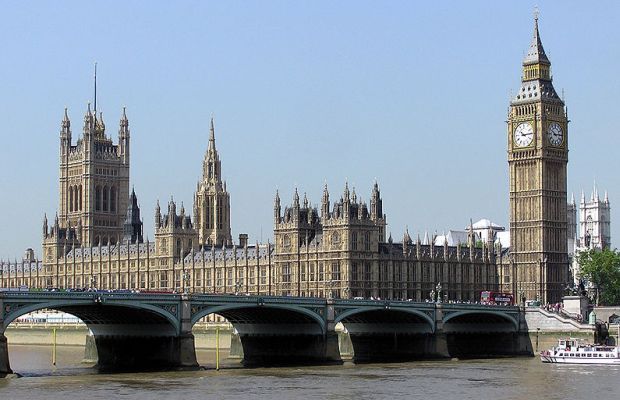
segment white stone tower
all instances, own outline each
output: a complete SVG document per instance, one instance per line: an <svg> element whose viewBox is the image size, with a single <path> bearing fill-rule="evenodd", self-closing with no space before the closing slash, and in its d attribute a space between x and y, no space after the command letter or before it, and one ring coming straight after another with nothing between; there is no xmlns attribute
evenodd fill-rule
<svg viewBox="0 0 620 400"><path fill-rule="evenodd" d="M579 247L584 248L597 248L601 249L611 247L610 216L610 204L607 192L605 192L604 199L600 201L598 190L595 184L589 201L586 201L585 194L582 192L580 204L580 226Z"/></svg>

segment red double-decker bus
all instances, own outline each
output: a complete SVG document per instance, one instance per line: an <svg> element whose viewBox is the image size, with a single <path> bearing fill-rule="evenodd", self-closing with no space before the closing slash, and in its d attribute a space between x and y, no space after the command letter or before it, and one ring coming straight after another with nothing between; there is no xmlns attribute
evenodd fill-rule
<svg viewBox="0 0 620 400"><path fill-rule="evenodd" d="M480 297L480 303L484 305L514 305L514 296L510 293L505 293L489 291L482 291Z"/></svg>

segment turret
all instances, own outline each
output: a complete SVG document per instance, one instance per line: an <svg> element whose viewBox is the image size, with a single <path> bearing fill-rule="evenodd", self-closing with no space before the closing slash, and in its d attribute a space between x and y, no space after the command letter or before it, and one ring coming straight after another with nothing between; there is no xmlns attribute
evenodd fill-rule
<svg viewBox="0 0 620 400"><path fill-rule="evenodd" d="M175 223L176 211L176 205L172 197L168 205L168 226L173 227L174 227Z"/></svg>
<svg viewBox="0 0 620 400"><path fill-rule="evenodd" d="M72 139L70 127L70 121L68 115L67 108L64 108L64 114L63 119L61 125L60 139L61 149L61 154L68 154L71 146Z"/></svg>
<svg viewBox="0 0 620 400"><path fill-rule="evenodd" d="M325 183L325 184L322 197L321 210L321 217L323 221L325 221L330 218L329 217L330 210L329 197L329 193L327 185L327 183Z"/></svg>
<svg viewBox="0 0 620 400"><path fill-rule="evenodd" d="M186 219L184 205L182 201L180 213L181 224L181 228L184 229L184 230L188 228L188 222Z"/></svg>
<svg viewBox="0 0 620 400"><path fill-rule="evenodd" d="M412 244L411 239L407 228L404 233L403 240L403 252L406 256L408 254L409 246Z"/></svg>
<svg viewBox="0 0 620 400"><path fill-rule="evenodd" d="M123 240L132 243L142 243L143 239L142 235L143 231L143 225L140 216L140 209L139 209L137 197L133 188L129 199L124 227L124 236Z"/></svg>
<svg viewBox="0 0 620 400"><path fill-rule="evenodd" d="M155 212L155 228L157 229L161 227L161 212L160 207L159 200L157 200Z"/></svg>
<svg viewBox="0 0 620 400"><path fill-rule="evenodd" d="M103 118L102 112L99 113L99 118L96 117L96 109L95 112L95 126L96 136L100 138L104 138L105 136L105 124Z"/></svg>
<svg viewBox="0 0 620 400"><path fill-rule="evenodd" d="M280 200L279 193L277 190L274 202L274 221L275 225L278 225L281 219L281 204Z"/></svg>
<svg viewBox="0 0 620 400"><path fill-rule="evenodd" d="M293 222L297 223L299 220L300 204L299 195L296 187L295 190L293 200Z"/></svg>
<svg viewBox="0 0 620 400"><path fill-rule="evenodd" d="M48 232L48 222L46 214L44 214L43 227L43 238L47 238Z"/></svg>
<svg viewBox="0 0 620 400"><path fill-rule="evenodd" d="M382 207L379 188L377 182L375 182L373 188L371 196L370 205L371 220L376 221L382 216Z"/></svg>
<svg viewBox="0 0 620 400"><path fill-rule="evenodd" d="M87 108L84 118L83 132L84 144L84 150L87 155L94 152L94 146L95 124L95 119L93 114L91 110L91 106L89 101Z"/></svg>
<svg viewBox="0 0 620 400"><path fill-rule="evenodd" d="M129 124L128 119L126 115L126 109L127 108L123 107L122 115L120 119L119 126L119 155L122 159L123 163L129 164L130 150L130 137Z"/></svg>
<svg viewBox="0 0 620 400"><path fill-rule="evenodd" d="M348 182L345 182L345 186L343 194L343 212L345 220L349 220L350 216L350 206L351 202L349 189L348 186Z"/></svg>

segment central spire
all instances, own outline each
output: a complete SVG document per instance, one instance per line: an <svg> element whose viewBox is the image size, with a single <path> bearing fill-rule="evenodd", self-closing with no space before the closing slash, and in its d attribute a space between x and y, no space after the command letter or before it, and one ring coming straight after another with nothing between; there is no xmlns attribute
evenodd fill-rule
<svg viewBox="0 0 620 400"><path fill-rule="evenodd" d="M215 143L214 124L214 119L212 115L210 121L210 126L209 145L209 149L211 149L215 150Z"/></svg>
<svg viewBox="0 0 620 400"><path fill-rule="evenodd" d="M215 145L214 120L211 116L210 123L209 144L204 158L203 167L203 180L210 185L221 185L221 180L220 171L221 166L218 154Z"/></svg>

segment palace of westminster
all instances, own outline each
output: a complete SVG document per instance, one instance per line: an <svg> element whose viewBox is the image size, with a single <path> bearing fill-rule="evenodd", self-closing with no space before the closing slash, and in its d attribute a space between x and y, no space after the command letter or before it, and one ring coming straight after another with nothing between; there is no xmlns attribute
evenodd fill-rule
<svg viewBox="0 0 620 400"><path fill-rule="evenodd" d="M250 244L243 233L234 244L230 224L230 196L222 179L221 162L216 148L214 124L211 119L209 141L193 203L193 217L171 200L162 211L158 202L154 213L155 229L154 241L145 241L136 194L130 188L130 126L123 108L117 145L107 135L103 117L89 107L84 118L82 134L74 145L70 121L66 111L60 129L59 209L53 221L43 220L43 260L35 260L31 249L22 262L0 262L0 287L131 289L161 292L238 293L303 296L426 300L433 296L440 282L442 297L448 300L479 300L481 290L512 292L522 298L558 302L572 278L569 258L570 246L609 246L609 199L599 200L597 192L588 203L581 198L581 239L576 239L576 204L567 200L568 124L565 105L553 87L549 60L542 46L536 17L533 38L523 64L521 87L510 103L507 132L510 191L510 247L502 246L493 230L482 236L476 233L472 224L459 242L412 239L406 231L399 243L386 236L386 216L378 184L373 185L368 205L345 185L343 192L332 199L326 185L319 208L312 207L305 196L301 201L296 190L291 204L283 207L276 192L273 211L274 243Z"/></svg>

